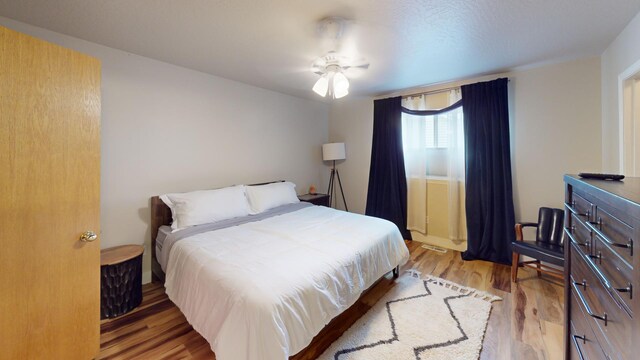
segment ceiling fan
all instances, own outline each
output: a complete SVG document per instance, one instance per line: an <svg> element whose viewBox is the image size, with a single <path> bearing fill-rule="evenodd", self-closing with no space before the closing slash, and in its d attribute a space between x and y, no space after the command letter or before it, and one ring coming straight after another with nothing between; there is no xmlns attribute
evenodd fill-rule
<svg viewBox="0 0 640 360"><path fill-rule="evenodd" d="M311 71L321 76L312 87L314 92L323 97L329 95L335 99L345 97L349 92L350 83L346 73L355 68L367 69L370 64L360 57L352 57L341 54L337 50L333 50L322 56L316 59L311 66ZM318 28L321 35L335 40L336 46L343 33L345 24L345 19L335 17L329 17L320 21Z"/></svg>

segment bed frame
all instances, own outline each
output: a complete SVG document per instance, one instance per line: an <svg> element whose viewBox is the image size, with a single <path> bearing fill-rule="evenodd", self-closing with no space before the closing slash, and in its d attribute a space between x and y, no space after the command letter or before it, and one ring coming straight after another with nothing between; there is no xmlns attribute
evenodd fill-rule
<svg viewBox="0 0 640 360"><path fill-rule="evenodd" d="M165 275L160 264L157 259L156 254L156 240L160 226L167 225L171 225L172 221L172 214L170 208L161 200L159 196L153 196L150 201L151 219L151 237L152 265L151 263L152 271L152 282L157 282L164 283L165 279ZM399 266L392 270L394 279L399 276ZM282 182L285 180L278 180L264 183L250 184L251 185L263 185L278 182Z"/></svg>

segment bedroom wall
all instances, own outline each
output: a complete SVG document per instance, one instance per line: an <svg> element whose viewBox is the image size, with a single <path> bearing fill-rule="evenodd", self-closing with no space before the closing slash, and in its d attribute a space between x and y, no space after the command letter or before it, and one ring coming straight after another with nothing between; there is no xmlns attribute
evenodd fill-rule
<svg viewBox="0 0 640 360"><path fill-rule="evenodd" d="M619 138L618 83L618 76L640 61L640 12L634 18L608 47L601 56L602 62L601 76L602 86L602 145L603 171L615 173L621 171L620 166Z"/></svg>
<svg viewBox="0 0 640 360"><path fill-rule="evenodd" d="M159 194L225 186L233 184L288 179L298 184L298 193L305 193L311 183L325 187L326 167L321 161L321 145L328 140L328 105L262 89L131 54L0 17L0 25L92 55L102 60L101 248L125 244L145 244L144 281L150 281L150 258L149 197Z"/></svg>
<svg viewBox="0 0 640 360"><path fill-rule="evenodd" d="M517 220L536 220L539 206L563 207L563 174L584 171L601 171L600 64L599 57L521 69L499 75L510 77L510 109L515 210ZM329 141L345 141L347 148L347 158L339 167L350 209L361 213L365 210L370 158L373 114L373 98L349 98L348 100L332 104L329 125ZM405 91L394 95L406 94L493 79L498 75L484 77L419 89Z"/></svg>

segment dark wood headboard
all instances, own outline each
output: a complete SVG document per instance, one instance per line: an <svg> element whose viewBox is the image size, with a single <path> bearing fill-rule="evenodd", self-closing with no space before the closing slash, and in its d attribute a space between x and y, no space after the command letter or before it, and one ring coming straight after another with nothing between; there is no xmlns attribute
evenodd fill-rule
<svg viewBox="0 0 640 360"><path fill-rule="evenodd" d="M160 226L167 225L171 225L172 221L172 214L170 208L161 200L159 196L153 196L151 199L151 240L152 262L152 282L164 282L165 275L156 257L156 240ZM273 181L253 184L249 184L248 186L266 185L267 184L286 181L284 180Z"/></svg>
<svg viewBox="0 0 640 360"><path fill-rule="evenodd" d="M157 237L158 231L160 226L167 225L171 225L172 221L172 214L170 208L161 200L159 196L153 196L151 199L151 235L153 243Z"/></svg>
<svg viewBox="0 0 640 360"><path fill-rule="evenodd" d="M171 225L172 221L172 214L170 208L161 200L159 196L153 196L151 199L151 240L152 262L152 282L164 282L164 277L165 275L156 257L156 240L160 226L167 225Z"/></svg>

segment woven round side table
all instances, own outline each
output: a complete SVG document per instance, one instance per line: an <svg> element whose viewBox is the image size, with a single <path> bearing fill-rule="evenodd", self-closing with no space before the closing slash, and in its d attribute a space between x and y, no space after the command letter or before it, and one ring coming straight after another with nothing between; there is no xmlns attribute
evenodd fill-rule
<svg viewBox="0 0 640 360"><path fill-rule="evenodd" d="M101 250L101 319L109 318L113 318L124 314L139 306L142 300L142 262L143 246L137 245L125 245Z"/></svg>

